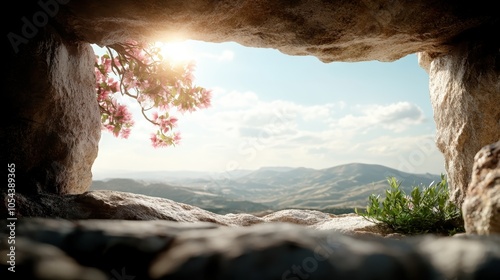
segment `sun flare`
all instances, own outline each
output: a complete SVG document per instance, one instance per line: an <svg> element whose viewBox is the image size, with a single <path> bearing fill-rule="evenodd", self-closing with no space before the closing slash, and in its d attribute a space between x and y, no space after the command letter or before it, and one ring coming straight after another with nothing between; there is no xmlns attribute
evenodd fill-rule
<svg viewBox="0 0 500 280"><path fill-rule="evenodd" d="M180 41L178 42L156 42L156 46L160 48L160 52L163 57L167 60L175 64L188 62L196 60L196 54L189 45L187 41Z"/></svg>

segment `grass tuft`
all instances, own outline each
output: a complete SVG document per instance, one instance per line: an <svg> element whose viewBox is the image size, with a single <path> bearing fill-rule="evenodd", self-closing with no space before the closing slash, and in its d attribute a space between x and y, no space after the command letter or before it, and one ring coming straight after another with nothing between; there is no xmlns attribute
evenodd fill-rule
<svg viewBox="0 0 500 280"><path fill-rule="evenodd" d="M381 200L380 196L370 195L368 199L369 201L364 212L356 208L355 212L366 219L383 227L387 227L393 231L399 233L413 235L430 233L444 235L452 235L460 232L464 232L462 214L460 210L453 202L449 200L449 194L447 181L444 175L441 175L441 181L436 184L433 182L429 186L422 189L418 186L414 186L410 194L406 194L400 187L401 183L393 177L387 178L390 188L385 191L385 199Z"/></svg>

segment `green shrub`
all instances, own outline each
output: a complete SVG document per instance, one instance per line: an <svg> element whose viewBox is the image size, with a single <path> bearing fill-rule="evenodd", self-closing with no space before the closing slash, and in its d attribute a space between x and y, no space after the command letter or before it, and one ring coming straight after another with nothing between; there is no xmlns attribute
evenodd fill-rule
<svg viewBox="0 0 500 280"><path fill-rule="evenodd" d="M449 195L447 181L444 175L441 175L441 180L438 184L431 183L428 187L421 189L415 185L409 196L400 187L401 183L391 176L387 179L391 189L385 191L386 196L384 200L380 202L380 197L373 194L369 196L369 201L365 211L361 212L356 207L355 212L371 222L390 228L392 231L405 234L422 234L429 233L451 235L455 233L464 231L463 226L461 211L454 203L449 200Z"/></svg>

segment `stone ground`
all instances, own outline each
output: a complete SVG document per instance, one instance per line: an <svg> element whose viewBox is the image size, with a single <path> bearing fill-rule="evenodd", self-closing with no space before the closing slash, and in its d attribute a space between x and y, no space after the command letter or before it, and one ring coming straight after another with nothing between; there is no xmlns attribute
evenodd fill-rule
<svg viewBox="0 0 500 280"><path fill-rule="evenodd" d="M193 206L166 199L113 191L92 191L75 195L39 195L38 199L17 195L17 220L14 227L6 220L0 221L0 263L2 274L15 270L15 279L116 279L195 279L218 280L241 279L255 280L342 279L500 279L500 235L461 235L446 237L432 235L404 236L384 230L355 214L334 215L312 210L289 209L261 215L241 214L218 215Z"/></svg>
<svg viewBox="0 0 500 280"><path fill-rule="evenodd" d="M500 236L458 235L454 237L441 237L430 235L407 237L377 231L373 224L353 214L335 216L315 211L293 210L282 210L262 217L267 221L246 226L222 225L210 222L182 222L159 220L148 221L96 219L74 220L46 218L18 218L14 231L9 230L7 221L0 222L3 231L0 235L0 264L3 274L10 272L12 256L14 251L15 278L6 279L137 279L215 279L219 280L240 279L256 280L279 279L452 279L500 279ZM9 236L15 236L15 247L13 251L8 243Z"/></svg>

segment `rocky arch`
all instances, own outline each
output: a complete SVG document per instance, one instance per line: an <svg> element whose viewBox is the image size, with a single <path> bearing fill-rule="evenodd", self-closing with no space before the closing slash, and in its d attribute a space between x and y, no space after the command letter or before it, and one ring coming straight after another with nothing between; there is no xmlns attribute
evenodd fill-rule
<svg viewBox="0 0 500 280"><path fill-rule="evenodd" d="M444 154L455 201L462 204L470 178L474 156L481 147L500 140L500 45L497 34L500 29L500 19L494 8L482 2L439 0L408 1L392 0L325 1L321 0L268 1L260 0L173 0L169 1L95 0L84 1L54 0L41 0L37 2L12 4L4 42L8 52L6 62L7 82L3 84L5 97L4 110L9 112L0 132L0 136L8 149L2 155L2 161L16 164L17 191L27 193L46 192L60 194L83 193L91 184L91 166L97 155L100 135L98 107L94 97L91 43L106 45L132 38L139 39L155 39L173 36L212 42L235 41L246 46L275 48L289 55L314 55L324 62L377 60L392 61L412 53L419 53L420 63L429 73L431 98L438 130L437 145Z"/></svg>

